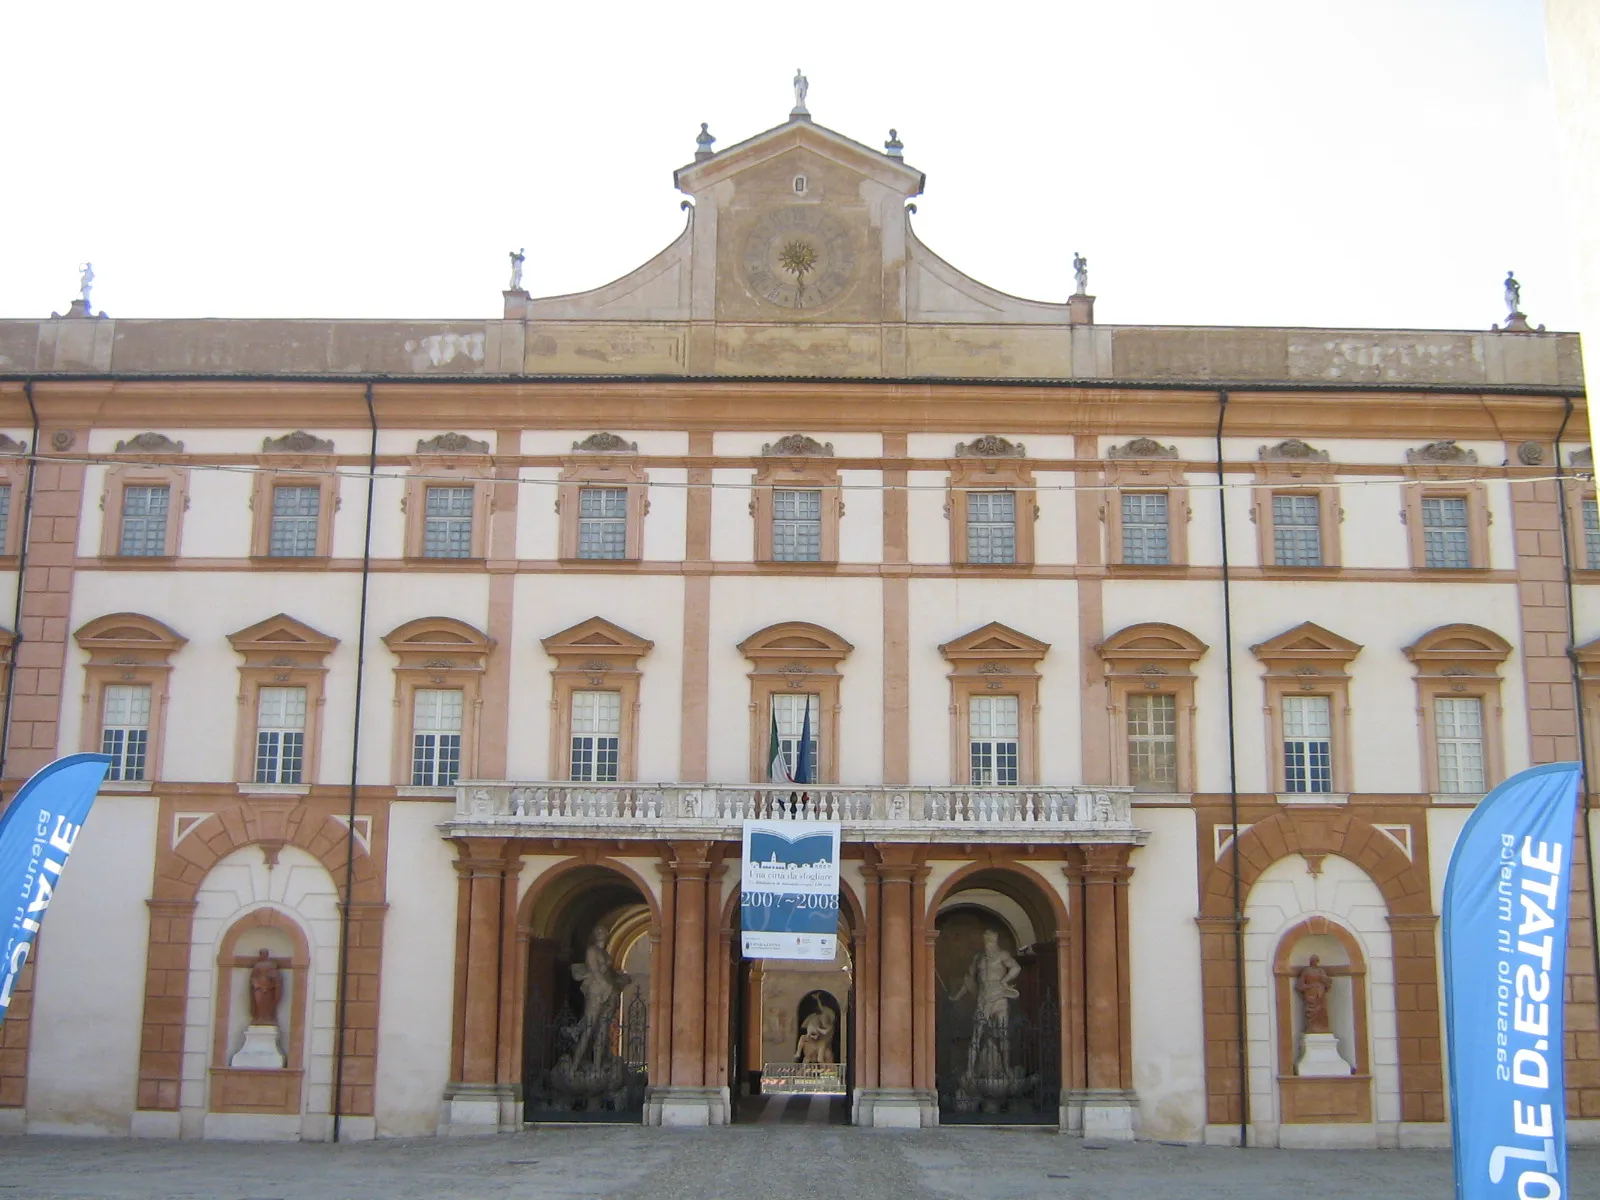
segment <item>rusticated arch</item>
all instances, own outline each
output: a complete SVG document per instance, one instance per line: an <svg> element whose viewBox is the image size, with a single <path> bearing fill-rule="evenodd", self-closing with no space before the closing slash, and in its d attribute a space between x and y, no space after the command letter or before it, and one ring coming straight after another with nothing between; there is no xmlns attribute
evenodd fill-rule
<svg viewBox="0 0 1600 1200"><path fill-rule="evenodd" d="M1312 859L1330 854L1347 859L1368 874L1383 894L1391 916L1431 916L1431 902L1426 879L1393 839L1357 815L1343 811L1307 815L1280 811L1250 826L1239 839L1240 878L1246 896L1263 871L1282 858L1298 853ZM1233 910L1232 851L1228 850L1206 870L1202 888L1202 918L1232 917Z"/></svg>

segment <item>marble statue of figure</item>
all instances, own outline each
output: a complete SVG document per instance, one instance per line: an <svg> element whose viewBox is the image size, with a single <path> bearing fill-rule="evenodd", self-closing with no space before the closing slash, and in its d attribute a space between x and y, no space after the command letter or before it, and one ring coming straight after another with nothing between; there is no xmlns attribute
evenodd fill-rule
<svg viewBox="0 0 1600 1200"><path fill-rule="evenodd" d="M1520 312L1520 283L1514 278L1514 272L1508 271L1504 285L1505 297L1508 314L1516 314Z"/></svg>
<svg viewBox="0 0 1600 1200"><path fill-rule="evenodd" d="M1003 1073L1007 1065L1010 1003L1020 995L1013 985L1022 970L1015 958L1000 946L998 930L987 929L982 934L983 948L973 957L963 984L948 998L958 1000L970 992L975 995L976 1001L972 1034L968 1049L968 1073L994 1075Z"/></svg>
<svg viewBox="0 0 1600 1200"><path fill-rule="evenodd" d="M511 269L511 276L509 290L519 292L522 288L522 279L523 265L525 258L525 248L510 253Z"/></svg>
<svg viewBox="0 0 1600 1200"><path fill-rule="evenodd" d="M832 1048L832 1038L836 1020L833 1010L823 1003L820 992L815 991L809 996L817 1006L816 1010L809 1014L801 1024L801 1032L796 1048L795 1061L806 1064L831 1064L836 1061Z"/></svg>
<svg viewBox="0 0 1600 1200"><path fill-rule="evenodd" d="M86 309L89 305L91 288L94 278L92 263L86 262L80 265L80 297Z"/></svg>
<svg viewBox="0 0 1600 1200"><path fill-rule="evenodd" d="M808 86L808 81L798 66L793 81L795 97L795 110L804 110Z"/></svg>
<svg viewBox="0 0 1600 1200"><path fill-rule="evenodd" d="M1332 985L1332 977L1320 964L1320 956L1312 955L1307 966L1301 968L1295 986L1302 997L1305 1033L1329 1033L1330 1029L1327 997Z"/></svg>
<svg viewBox="0 0 1600 1200"><path fill-rule="evenodd" d="M1087 267L1087 259L1076 251L1073 261L1076 283L1076 295L1086 295L1088 278Z"/></svg>
<svg viewBox="0 0 1600 1200"><path fill-rule="evenodd" d="M280 969L272 959L268 949L262 948L251 967L249 975L251 1024L276 1026L278 1022L277 1013L282 991L282 977Z"/></svg>
<svg viewBox="0 0 1600 1200"><path fill-rule="evenodd" d="M600 1066L609 1051L609 1027L614 1016L617 999L631 980L629 975L616 969L606 944L608 934L604 927L596 925L591 934L583 963L571 965L572 976L578 981L584 997L584 1008L580 1023L580 1033L572 1054L572 1063L579 1064L586 1051L592 1051L594 1066Z"/></svg>

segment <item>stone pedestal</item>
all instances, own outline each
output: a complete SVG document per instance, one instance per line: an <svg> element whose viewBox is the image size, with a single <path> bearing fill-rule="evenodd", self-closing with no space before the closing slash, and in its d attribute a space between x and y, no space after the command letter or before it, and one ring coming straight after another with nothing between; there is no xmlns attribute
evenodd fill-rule
<svg viewBox="0 0 1600 1200"><path fill-rule="evenodd" d="M723 1087L674 1086L649 1087L645 1098L644 1124L651 1126L682 1127L698 1127L729 1124L731 1116L729 1088Z"/></svg>
<svg viewBox="0 0 1600 1200"><path fill-rule="evenodd" d="M852 1124L865 1127L914 1129L938 1126L938 1101L935 1092L923 1089L899 1088L865 1088L856 1090L853 1102Z"/></svg>
<svg viewBox="0 0 1600 1200"><path fill-rule="evenodd" d="M1060 1120L1060 1132L1082 1136L1087 1140L1106 1141L1133 1141L1135 1136L1135 1116L1138 1106L1138 1094L1122 1089L1074 1089L1062 1093Z"/></svg>
<svg viewBox="0 0 1600 1200"><path fill-rule="evenodd" d="M1074 294L1068 298L1068 325L1092 325L1094 321L1094 296L1082 294Z"/></svg>
<svg viewBox="0 0 1600 1200"><path fill-rule="evenodd" d="M517 1099L515 1085L494 1083L479 1084L458 1082L447 1086L441 1110L440 1132L452 1136L469 1136L519 1130L522 1124L521 1101Z"/></svg>
<svg viewBox="0 0 1600 1200"><path fill-rule="evenodd" d="M229 1060L229 1067L237 1069L283 1069L287 1063L278 1045L278 1026L253 1024L247 1027L242 1048Z"/></svg>
<svg viewBox="0 0 1600 1200"><path fill-rule="evenodd" d="M1294 1071L1298 1077L1351 1076L1354 1068L1339 1055L1336 1036L1331 1033L1305 1033L1303 1037L1302 1050Z"/></svg>

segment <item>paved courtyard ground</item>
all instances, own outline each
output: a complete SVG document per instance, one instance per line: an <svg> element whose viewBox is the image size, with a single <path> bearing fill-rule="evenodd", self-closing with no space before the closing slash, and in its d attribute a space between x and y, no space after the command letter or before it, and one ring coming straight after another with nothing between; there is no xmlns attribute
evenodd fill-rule
<svg viewBox="0 0 1600 1200"><path fill-rule="evenodd" d="M1449 1153L1430 1151L1319 1152L1222 1149L1145 1144L1101 1146L1040 1131L957 1128L905 1133L777 1123L704 1130L650 1130L637 1127L552 1128L482 1139L388 1141L340 1146L238 1144L37 1137L0 1139L0 1200L147 1200L550 1200L734 1198L800 1200L1269 1200L1290 1196L1357 1197L1361 1200L1448 1200L1452 1194ZM1571 1195L1593 1195L1600 1186L1600 1148L1573 1151Z"/></svg>

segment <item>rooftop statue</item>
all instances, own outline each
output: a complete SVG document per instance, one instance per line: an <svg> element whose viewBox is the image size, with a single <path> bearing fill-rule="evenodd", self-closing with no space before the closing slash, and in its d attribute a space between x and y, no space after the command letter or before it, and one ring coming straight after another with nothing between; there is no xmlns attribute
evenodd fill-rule
<svg viewBox="0 0 1600 1200"><path fill-rule="evenodd" d="M1079 253L1075 252L1073 263L1076 281L1076 295L1086 295L1088 278L1087 267L1087 259Z"/></svg>
<svg viewBox="0 0 1600 1200"><path fill-rule="evenodd" d="M808 81L798 66L793 81L795 100L794 112L807 112L805 103L808 90Z"/></svg>
<svg viewBox="0 0 1600 1200"><path fill-rule="evenodd" d="M522 291L522 275L525 258L525 247L509 254L511 265L511 276L509 290L514 291Z"/></svg>
<svg viewBox="0 0 1600 1200"><path fill-rule="evenodd" d="M1514 276L1514 272L1508 271L1504 286L1505 299L1508 315L1513 316L1521 312L1520 295L1520 285Z"/></svg>
<svg viewBox="0 0 1600 1200"><path fill-rule="evenodd" d="M86 262L80 265L80 297L86 311L89 309L91 288L94 278L92 263Z"/></svg>

